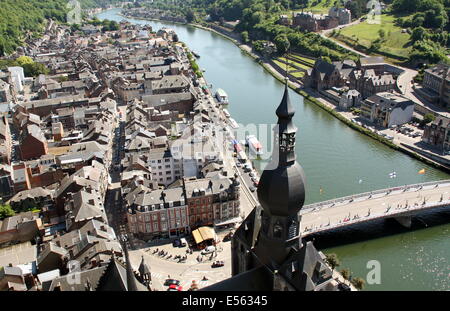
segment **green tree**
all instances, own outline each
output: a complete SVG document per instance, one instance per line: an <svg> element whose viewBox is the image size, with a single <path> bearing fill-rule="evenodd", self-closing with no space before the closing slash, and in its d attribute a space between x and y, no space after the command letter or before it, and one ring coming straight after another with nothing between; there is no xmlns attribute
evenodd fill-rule
<svg viewBox="0 0 450 311"><path fill-rule="evenodd" d="M186 20L188 23L192 23L195 19L195 15L192 9L188 9L185 16Z"/></svg>
<svg viewBox="0 0 450 311"><path fill-rule="evenodd" d="M32 58L27 56L21 56L17 58L16 61L19 65L20 66L22 67L27 64L33 64L34 62Z"/></svg>
<svg viewBox="0 0 450 311"><path fill-rule="evenodd" d="M344 269L340 270L340 273L345 280L349 280L351 275L351 273L349 269Z"/></svg>
<svg viewBox="0 0 450 311"><path fill-rule="evenodd" d="M249 41L249 35L248 31L243 31L241 34L242 40L244 43L248 43Z"/></svg>
<svg viewBox="0 0 450 311"><path fill-rule="evenodd" d="M436 116L430 113L426 113L428 114L425 114L421 123L423 124L421 125L423 125L433 122L435 120Z"/></svg>
<svg viewBox="0 0 450 311"><path fill-rule="evenodd" d="M340 262L337 255L334 253L329 253L331 254L326 254L326 260L328 264L329 264L333 271L334 271L334 269L340 265Z"/></svg>
<svg viewBox="0 0 450 311"><path fill-rule="evenodd" d="M41 74L49 74L49 69L44 65L40 63L34 63L30 64L25 64L23 67L25 76L30 77L36 77L40 75Z"/></svg>
<svg viewBox="0 0 450 311"><path fill-rule="evenodd" d="M426 29L420 26L415 28L414 28L411 34L411 40L412 42L421 41L425 39L426 35Z"/></svg>
<svg viewBox="0 0 450 311"><path fill-rule="evenodd" d="M15 214L14 210L8 205L0 205L0 220L1 220L8 217L14 216Z"/></svg>
<svg viewBox="0 0 450 311"><path fill-rule="evenodd" d="M365 284L365 283L364 279L358 277L351 279L351 283L356 289L361 290L364 288Z"/></svg>
<svg viewBox="0 0 450 311"><path fill-rule="evenodd" d="M275 37L274 42L277 48L278 52L279 52L282 54L286 53L289 49L290 45L290 43L288 39L285 34L280 34Z"/></svg>

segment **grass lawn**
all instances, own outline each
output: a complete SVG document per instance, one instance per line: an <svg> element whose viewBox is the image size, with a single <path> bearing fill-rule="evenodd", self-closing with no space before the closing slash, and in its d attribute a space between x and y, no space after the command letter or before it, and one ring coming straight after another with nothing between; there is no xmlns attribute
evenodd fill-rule
<svg viewBox="0 0 450 311"><path fill-rule="evenodd" d="M314 0L309 2L308 6L304 11L311 12L315 14L328 14L330 8L334 6L336 0ZM302 11L301 9L295 9L297 10L292 10L284 11L280 14L285 14L289 16L290 19L292 17L292 13L297 13Z"/></svg>
<svg viewBox="0 0 450 311"><path fill-rule="evenodd" d="M370 24L365 21L359 24L350 26L345 28L340 31L340 35L335 38L347 44L355 45L359 44L367 48L371 47L371 43L379 37L378 31L382 29L386 32L385 40L381 46L381 52L385 52L402 57L408 57L411 50L411 47L409 43L410 35L407 33L402 33L402 28L398 27L394 25L395 16L384 14L381 17L381 24Z"/></svg>
<svg viewBox="0 0 450 311"><path fill-rule="evenodd" d="M293 54L289 55L293 58L303 62L309 65L309 67L313 67L315 63L315 59L303 57Z"/></svg>
<svg viewBox="0 0 450 311"><path fill-rule="evenodd" d="M330 8L334 6L335 0L314 0L316 1L311 1L307 10L317 14L326 14L328 13Z"/></svg>
<svg viewBox="0 0 450 311"><path fill-rule="evenodd" d="M301 63L286 59L286 58L281 57L277 59L287 62L289 62L291 64L293 64L301 68L306 70L311 68L313 66L307 66Z"/></svg>
<svg viewBox="0 0 450 311"><path fill-rule="evenodd" d="M289 73L293 75L294 77L299 78L303 77L305 73L303 72L299 72L297 68L290 66L288 66L288 69ZM286 69L286 64L276 59L273 60L273 61L284 70ZM282 59L281 57L280 59Z"/></svg>

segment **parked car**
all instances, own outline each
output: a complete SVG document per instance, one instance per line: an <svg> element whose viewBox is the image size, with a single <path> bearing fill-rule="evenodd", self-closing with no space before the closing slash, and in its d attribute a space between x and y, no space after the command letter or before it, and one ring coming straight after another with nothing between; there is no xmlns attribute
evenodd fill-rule
<svg viewBox="0 0 450 311"><path fill-rule="evenodd" d="M219 267L223 267L224 266L224 262L222 261L216 261L210 266L213 268Z"/></svg>
<svg viewBox="0 0 450 311"><path fill-rule="evenodd" d="M209 246L207 247L203 250L201 252L202 255L210 254L214 252L217 249L213 246Z"/></svg>
<svg viewBox="0 0 450 311"><path fill-rule="evenodd" d="M256 187L252 186L249 188L251 192L255 192L256 191Z"/></svg>
<svg viewBox="0 0 450 311"><path fill-rule="evenodd" d="M181 244L181 243L179 239L175 239L177 240L174 240L172 244L174 248L175 247L179 247Z"/></svg>
<svg viewBox="0 0 450 311"><path fill-rule="evenodd" d="M180 247L186 247L188 244L186 239L185 238L181 238L180 241Z"/></svg>
<svg viewBox="0 0 450 311"><path fill-rule="evenodd" d="M182 286L177 286L179 285L172 284L172 286L171 284L167 290L168 291L182 291Z"/></svg>
<svg viewBox="0 0 450 311"><path fill-rule="evenodd" d="M180 285L180 281L179 280L171 279L166 279L164 285L165 286L169 286L174 285L178 286Z"/></svg>

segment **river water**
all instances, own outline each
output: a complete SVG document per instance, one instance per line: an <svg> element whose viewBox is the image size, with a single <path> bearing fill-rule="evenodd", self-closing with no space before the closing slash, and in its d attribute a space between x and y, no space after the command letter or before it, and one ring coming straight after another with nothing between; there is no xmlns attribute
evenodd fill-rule
<svg viewBox="0 0 450 311"><path fill-rule="evenodd" d="M296 110L294 121L298 128L296 152L298 160L305 170L307 181L307 193L306 204L338 197L390 187L443 179L450 179L449 175L401 153L393 150L376 141L353 130L312 103L304 101L302 96L290 90L291 101ZM381 264L381 284L366 284L365 290L450 290L450 215L447 209L436 213L418 217L413 224L413 230L402 229L395 221L384 221L331 234L316 237L316 245L326 253L335 252L341 261L340 268L349 268L355 276L366 278L368 273L367 262L375 259ZM221 88L228 93L230 104L228 108L232 117L240 124L276 124L275 110L282 98L284 86L274 78L230 41L216 34L189 26L161 22L126 19L134 23L151 25L155 31L165 26L174 29L182 42L201 56L197 61L200 67L206 70L205 77L214 89ZM118 15L120 8L99 13L98 18L119 21L125 19ZM396 171L397 178L389 178L389 173ZM264 168L265 162L255 164L259 169ZM418 171L424 168L427 174L419 175Z"/></svg>

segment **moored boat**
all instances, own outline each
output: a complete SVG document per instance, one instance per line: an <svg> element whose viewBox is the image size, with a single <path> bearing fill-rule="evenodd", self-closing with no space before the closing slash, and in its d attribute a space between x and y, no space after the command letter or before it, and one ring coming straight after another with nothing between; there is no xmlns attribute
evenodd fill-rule
<svg viewBox="0 0 450 311"><path fill-rule="evenodd" d="M219 88L216 92L215 95L215 96L220 103L225 105L229 103L228 99L228 95L227 94L224 90Z"/></svg>
<svg viewBox="0 0 450 311"><path fill-rule="evenodd" d="M259 155L263 154L262 147L261 143L258 140L254 135L250 135L246 137L246 142L251 152L257 155Z"/></svg>
<svg viewBox="0 0 450 311"><path fill-rule="evenodd" d="M239 128L239 126L236 121L232 118L229 118L229 121L232 128L235 129Z"/></svg>

